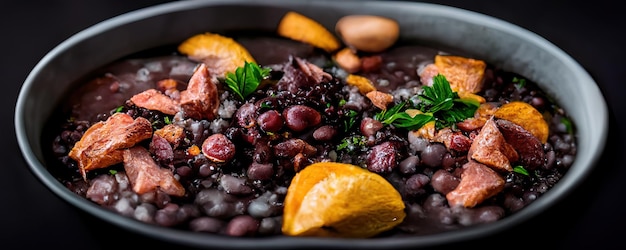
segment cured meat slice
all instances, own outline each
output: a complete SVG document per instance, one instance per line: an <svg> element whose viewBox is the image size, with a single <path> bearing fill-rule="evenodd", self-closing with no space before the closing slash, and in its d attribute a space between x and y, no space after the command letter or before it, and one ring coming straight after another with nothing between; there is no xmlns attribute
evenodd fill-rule
<svg viewBox="0 0 626 250"><path fill-rule="evenodd" d="M120 149L131 147L144 140L152 137L152 129L151 124L147 119L140 117L134 119L129 115L125 113L115 113L105 121L98 122L92 126L85 132L80 141L76 143L68 155L78 163L79 169L84 179L86 179L86 173L91 170L103 168L122 162L123 155Z"/></svg>
<svg viewBox="0 0 626 250"><path fill-rule="evenodd" d="M499 130L493 118L488 120L474 139L468 152L468 160L475 160L488 166L493 168L498 171L512 171L513 169L510 163L512 161L516 161L519 156L512 146L506 142L503 136Z"/></svg>
<svg viewBox="0 0 626 250"><path fill-rule="evenodd" d="M514 148L519 155L519 162L529 170L533 170L543 165L544 164L545 154L541 141L530 132L519 125L504 119L497 119L496 122L503 136L507 142L509 144Z"/></svg>
<svg viewBox="0 0 626 250"><path fill-rule="evenodd" d="M205 118L212 121L217 115L217 111L220 104L217 87L215 82L216 80L209 75L208 67L204 64L200 64L190 79L186 90L180 92L180 106L184 112L184 116L190 118L199 120Z"/></svg>
<svg viewBox="0 0 626 250"><path fill-rule="evenodd" d="M178 103L173 99L159 91L155 89L148 89L130 98L130 101L134 104L139 107L145 108L149 110L156 110L169 115L175 115L180 109Z"/></svg>
<svg viewBox="0 0 626 250"><path fill-rule="evenodd" d="M123 150L123 158L124 168L134 191L139 194L142 194L154 191L158 189L170 195L177 196L182 196L186 193L184 188L169 169L161 168L154 160L147 149L141 146L134 146L134 147Z"/></svg>
<svg viewBox="0 0 626 250"><path fill-rule="evenodd" d="M458 186L453 190L445 195L447 199L450 207L458 206L473 207L479 204L503 190L505 183L504 179L494 170L483 164L474 161L470 161L463 165L463 171L461 175L461 180Z"/></svg>

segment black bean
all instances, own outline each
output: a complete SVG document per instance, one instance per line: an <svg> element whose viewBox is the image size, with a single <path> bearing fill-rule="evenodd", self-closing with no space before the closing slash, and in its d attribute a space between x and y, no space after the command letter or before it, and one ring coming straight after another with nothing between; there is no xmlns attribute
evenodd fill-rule
<svg viewBox="0 0 626 250"><path fill-rule="evenodd" d="M197 217L189 222L189 226L192 231L199 232L218 233L221 231L225 224L225 222L221 220L215 218L209 217Z"/></svg>
<svg viewBox="0 0 626 250"><path fill-rule="evenodd" d="M298 132L302 131L306 129L320 124L321 120L321 114L316 110L310 107L303 105L294 105L286 108L283 112L283 116L285 120L286 125L292 130Z"/></svg>
<svg viewBox="0 0 626 250"><path fill-rule="evenodd" d="M272 178L274 174L274 169L273 164L269 163L263 164L255 162L254 162L248 167L247 171L247 175L249 179L254 180L268 180Z"/></svg>
<svg viewBox="0 0 626 250"><path fill-rule="evenodd" d="M171 226L176 225L181 222L178 217L178 211L179 207L177 204L169 203L163 208L156 211L154 219L157 224L168 227Z"/></svg>
<svg viewBox="0 0 626 250"><path fill-rule="evenodd" d="M400 162L399 167L399 171L404 174L412 174L416 172L417 171L417 167L420 161L418 156L416 155L411 155Z"/></svg>
<svg viewBox="0 0 626 250"><path fill-rule="evenodd" d="M249 186L247 184L245 179L226 174L221 176L220 181L220 186L226 193L236 195L244 195L249 194L253 192L253 189Z"/></svg>
<svg viewBox="0 0 626 250"><path fill-rule="evenodd" d="M440 143L433 143L426 146L426 148L420 153L421 159L423 164L430 167L438 167L442 165L443 156L447 151L446 147L442 144Z"/></svg>
<svg viewBox="0 0 626 250"><path fill-rule="evenodd" d="M416 196L427 193L424 187L426 185L430 182L430 178L427 176L423 174L415 174L408 178L405 183L405 190L408 195L412 196Z"/></svg>
<svg viewBox="0 0 626 250"><path fill-rule="evenodd" d="M445 195L456 188L460 182L460 178L455 177L454 175L444 169L440 169L435 172L432 177L431 181L431 185L434 190Z"/></svg>
<svg viewBox="0 0 626 250"><path fill-rule="evenodd" d="M138 220L141 221L148 223L154 223L154 216L157 210L157 208L153 205L149 203L142 203L137 206L134 211L133 217Z"/></svg>
<svg viewBox="0 0 626 250"><path fill-rule="evenodd" d="M316 129L313 133L313 138L318 141L329 141L335 138L335 137L337 133L337 129L333 126L329 125L325 125Z"/></svg>
<svg viewBox="0 0 626 250"><path fill-rule="evenodd" d="M360 131L363 135L368 137L371 136L375 135L379 130L383 128L383 124L381 122L370 117L366 117L364 118L363 118L360 124Z"/></svg>
<svg viewBox="0 0 626 250"><path fill-rule="evenodd" d="M248 215L239 215L231 219L226 228L225 234L232 236L251 236L256 234L259 227L259 221L256 219Z"/></svg>
<svg viewBox="0 0 626 250"><path fill-rule="evenodd" d="M281 233L282 222L281 217L268 217L266 218L262 218L258 229L259 234L264 235L275 235Z"/></svg>
<svg viewBox="0 0 626 250"><path fill-rule="evenodd" d="M257 122L259 126L263 131L270 132L278 132L283 127L284 123L284 121L281 115L278 111L274 110L270 110L263 113L258 117Z"/></svg>

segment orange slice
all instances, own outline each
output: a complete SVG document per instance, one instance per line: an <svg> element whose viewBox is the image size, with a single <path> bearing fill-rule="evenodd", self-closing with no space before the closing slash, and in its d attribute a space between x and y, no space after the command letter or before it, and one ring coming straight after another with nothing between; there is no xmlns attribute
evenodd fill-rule
<svg viewBox="0 0 626 250"><path fill-rule="evenodd" d="M403 221L406 215L404 211L405 205L400 195L388 181L379 175L354 165L330 162L320 162L309 165L295 175L288 189L284 204L284 209L282 230L285 235L296 236L313 236L359 238L368 238L389 230Z"/></svg>
<svg viewBox="0 0 626 250"><path fill-rule="evenodd" d="M547 141L549 134L549 128L548 124L541 113L531 105L525 102L519 101L515 101L501 105L494 113L494 117L508 120L524 128L545 144Z"/></svg>
<svg viewBox="0 0 626 250"><path fill-rule="evenodd" d="M255 60L246 48L231 38L216 34L206 32L208 33L198 34L187 39L181 43L178 47L179 52L186 55L193 60L205 63L208 68L210 73L224 78L227 72L235 72L236 68L244 65L246 61L249 62L255 62Z"/></svg>
<svg viewBox="0 0 626 250"><path fill-rule="evenodd" d="M349 74L346 78L345 82L349 85L350 85L358 87L360 93L364 95L368 93L369 92L374 91L377 89L376 88L371 81L367 78L363 76L353 74Z"/></svg>
<svg viewBox="0 0 626 250"><path fill-rule="evenodd" d="M290 11L285 14L278 25L277 32L281 36L312 45L312 46L320 48L328 52L333 52L340 48L341 44L337 38L331 32L318 22L308 17L296 12Z"/></svg>

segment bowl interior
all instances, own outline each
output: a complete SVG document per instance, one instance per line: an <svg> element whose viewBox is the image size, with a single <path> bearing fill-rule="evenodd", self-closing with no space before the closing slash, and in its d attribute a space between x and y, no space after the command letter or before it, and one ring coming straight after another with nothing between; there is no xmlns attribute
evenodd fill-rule
<svg viewBox="0 0 626 250"><path fill-rule="evenodd" d="M603 149L608 131L608 111L604 100L595 82L579 64L557 47L533 33L514 25L485 15L445 6L422 3L397 2L329 1L187 1L173 2L136 11L113 18L91 27L71 37L49 52L36 66L25 81L16 104L15 126L19 145L26 161L37 177L58 196L72 204L104 220L140 233L183 244L200 246L263 247L281 248L296 245L302 246L365 247L423 246L462 240L496 232L536 215L558 201L583 179L593 167ZM176 44L195 34L208 31L216 32L243 29L274 30L283 14L290 9L316 19L332 31L339 17L350 14L371 14L391 17L399 21L402 39L458 49L508 70L518 73L536 82L568 112L576 126L578 145L577 157L567 175L543 197L516 214L495 223L473 229L428 236L394 239L375 239L353 240L332 239L321 241L317 239L277 237L266 239L230 239L222 237L184 232L148 225L111 213L72 193L58 182L47 170L40 141L45 122L72 83L95 69L129 54L167 44Z"/></svg>

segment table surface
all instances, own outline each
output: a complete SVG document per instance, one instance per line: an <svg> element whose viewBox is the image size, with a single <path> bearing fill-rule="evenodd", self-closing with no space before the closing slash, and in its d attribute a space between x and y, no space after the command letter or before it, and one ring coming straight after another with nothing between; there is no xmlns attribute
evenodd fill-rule
<svg viewBox="0 0 626 250"><path fill-rule="evenodd" d="M598 83L610 107L610 134L608 144L599 164L582 185L562 202L518 227L485 238L444 247L481 247L499 249L510 247L541 247L545 249L625 249L626 245L622 229L626 222L625 202L626 174L625 134L620 129L626 128L624 92L626 94L625 41L626 20L623 10L608 1L543 1L441 0L432 2L480 12L513 23L536 33L557 45L581 64ZM1 123L6 136L2 141L3 162L0 177L0 241L3 249L12 247L22 249L38 248L63 249L108 249L121 246L121 241L131 240L148 247L182 247L122 230L79 211L57 197L31 174L19 151L14 133L13 123L15 102L21 86L29 72L46 53L67 38L85 28L111 17L144 7L166 2L162 0L133 0L129 1L77 0L37 1L24 0L20 1L4 1L0 2L2 32L1 83L9 98L0 99L5 108L0 109L6 122Z"/></svg>

